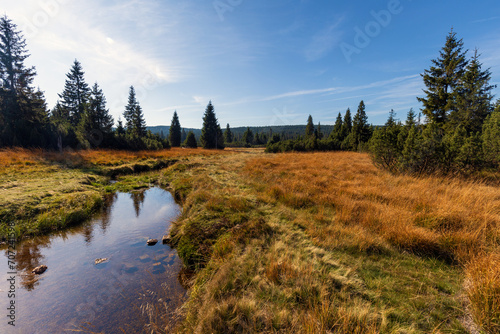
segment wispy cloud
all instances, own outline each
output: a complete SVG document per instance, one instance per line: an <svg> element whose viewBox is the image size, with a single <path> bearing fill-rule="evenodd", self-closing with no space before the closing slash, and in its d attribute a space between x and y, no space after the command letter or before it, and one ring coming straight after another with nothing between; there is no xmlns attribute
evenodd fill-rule
<svg viewBox="0 0 500 334"><path fill-rule="evenodd" d="M269 101L292 97L302 96L307 95L314 95L328 93L342 93L358 91L364 90L372 88L380 88L392 84L401 82L412 79L418 78L421 76L417 74L413 75L399 77L387 80L374 82L364 85L355 86L333 87L320 89L295 91L272 96L262 98L260 101Z"/></svg>
<svg viewBox="0 0 500 334"><path fill-rule="evenodd" d="M471 23L482 23L494 20L499 20L500 18L500 16L492 16L494 17L485 18L471 21Z"/></svg>

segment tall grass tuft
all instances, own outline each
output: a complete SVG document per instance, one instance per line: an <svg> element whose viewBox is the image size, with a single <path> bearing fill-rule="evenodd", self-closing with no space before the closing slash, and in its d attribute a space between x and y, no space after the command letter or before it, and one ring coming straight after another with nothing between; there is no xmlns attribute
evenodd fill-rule
<svg viewBox="0 0 500 334"><path fill-rule="evenodd" d="M467 294L470 304L471 313L476 324L487 333L500 333L500 254L495 253L475 257L468 262L466 269L467 280L465 285Z"/></svg>

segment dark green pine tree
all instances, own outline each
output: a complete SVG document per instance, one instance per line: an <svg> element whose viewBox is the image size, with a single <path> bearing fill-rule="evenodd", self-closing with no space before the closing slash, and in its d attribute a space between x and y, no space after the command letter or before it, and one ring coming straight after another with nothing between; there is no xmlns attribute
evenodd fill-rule
<svg viewBox="0 0 500 334"><path fill-rule="evenodd" d="M123 114L126 122L126 131L131 135L136 136L140 138L146 136L146 124L141 106L137 100L135 90L133 86L131 86L129 92L128 103Z"/></svg>
<svg viewBox="0 0 500 334"><path fill-rule="evenodd" d="M118 135L123 135L127 132L125 132L125 127L124 129L123 123L121 119L121 116L118 120L117 124L116 133Z"/></svg>
<svg viewBox="0 0 500 334"><path fill-rule="evenodd" d="M81 118L85 110L85 106L88 101L90 94L90 89L88 85L85 81L83 68L76 58L67 76L63 93L59 94L62 107L68 110L71 124L75 127L79 124Z"/></svg>
<svg viewBox="0 0 500 334"><path fill-rule="evenodd" d="M95 83L90 93L89 102L87 106L87 112L90 117L91 121L91 128L99 131L106 134L111 134L114 122L113 118L109 112L109 110L107 107L107 102L102 90L97 83Z"/></svg>
<svg viewBox="0 0 500 334"><path fill-rule="evenodd" d="M17 26L6 16L0 18L0 145L17 145L42 147L46 145L44 133L48 131L48 111L43 93L39 89L35 90L32 85L36 72L34 67L26 68L24 62L29 56L26 46L26 42L21 32L17 30Z"/></svg>
<svg viewBox="0 0 500 334"><path fill-rule="evenodd" d="M184 142L184 146L188 148L197 148L197 141L195 136L193 132L192 131L188 131L190 132L188 133L185 141Z"/></svg>
<svg viewBox="0 0 500 334"><path fill-rule="evenodd" d="M107 108L106 103L106 99L102 90L97 83L95 83L90 93L88 103L86 104L85 111L80 120L77 133L80 143L87 147L94 146L100 146L104 140L108 141L112 133L112 129L114 121Z"/></svg>
<svg viewBox="0 0 500 334"><path fill-rule="evenodd" d="M408 113L407 116L406 123L405 121L405 126L410 129L411 128L416 126L417 124L416 115L412 108L411 108Z"/></svg>
<svg viewBox="0 0 500 334"><path fill-rule="evenodd" d="M467 66L465 73L462 78L461 84L457 91L457 109L450 114L450 124L453 129L459 126L463 126L468 134L480 133L484 122L487 117L493 110L492 100L494 96L490 93L496 86L490 84L491 74L488 68L483 71L481 62L479 60L479 55L476 49L474 55Z"/></svg>
<svg viewBox="0 0 500 334"><path fill-rule="evenodd" d="M180 147L181 145L182 134L181 125L176 111L174 111L173 117L171 123L169 133L169 137L170 143L172 147Z"/></svg>
<svg viewBox="0 0 500 334"><path fill-rule="evenodd" d="M137 136L141 138L146 136L147 132L147 128L146 123L143 112L141 107L138 103L135 112L133 116L133 126L134 132Z"/></svg>
<svg viewBox="0 0 500 334"><path fill-rule="evenodd" d="M365 106L364 101L361 101L358 107L358 109L353 120L352 131L353 149L358 150L361 144L368 142L370 138L370 127L367 121L367 116L365 110Z"/></svg>
<svg viewBox="0 0 500 334"><path fill-rule="evenodd" d="M204 115L203 120L202 134L200 140L203 148L208 149L224 149L224 140L223 135L215 114L214 108L211 101L210 101L206 108Z"/></svg>
<svg viewBox="0 0 500 334"><path fill-rule="evenodd" d="M319 121L318 124L318 126L316 130L315 129L316 138L320 140L324 137L324 135L321 129L321 125Z"/></svg>
<svg viewBox="0 0 500 334"><path fill-rule="evenodd" d="M243 141L246 146L250 146L253 144L254 140L254 135L252 131L248 126L247 128L243 134Z"/></svg>
<svg viewBox="0 0 500 334"><path fill-rule="evenodd" d="M344 120L342 126L342 133L341 133L343 141L352 131L352 120L351 115L350 108L348 108L344 116Z"/></svg>
<svg viewBox="0 0 500 334"><path fill-rule="evenodd" d="M229 123L228 123L224 132L224 139L225 143L232 143L234 139L234 137L232 131L231 131Z"/></svg>
<svg viewBox="0 0 500 334"><path fill-rule="evenodd" d="M311 115L309 115L307 121L307 123L305 133L306 137L310 137L314 135L315 133L314 125L313 123L313 119Z"/></svg>
<svg viewBox="0 0 500 334"><path fill-rule="evenodd" d="M437 59L432 60L432 66L422 74L423 80L426 87L424 91L427 97L417 98L425 106L422 110L424 114L430 122L443 126L448 121L450 113L457 110L457 101L458 90L467 65L466 55L467 51L463 51L463 41L458 39L455 32L452 30L447 37L446 42Z"/></svg>
<svg viewBox="0 0 500 334"><path fill-rule="evenodd" d="M134 114L137 108L138 104L134 87L132 85L129 90L128 102L125 108L125 110L123 114L125 121L125 127L128 131L132 131L133 127L133 124Z"/></svg>
<svg viewBox="0 0 500 334"><path fill-rule="evenodd" d="M330 134L330 139L340 142L344 139L342 136L342 132L343 122L341 113L339 111L338 117L337 115L336 121L333 128L332 132Z"/></svg>

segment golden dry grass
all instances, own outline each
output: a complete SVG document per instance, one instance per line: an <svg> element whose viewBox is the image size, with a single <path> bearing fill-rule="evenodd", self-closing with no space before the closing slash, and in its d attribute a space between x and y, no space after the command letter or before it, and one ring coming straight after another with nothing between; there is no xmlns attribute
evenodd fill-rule
<svg viewBox="0 0 500 334"><path fill-rule="evenodd" d="M381 237L391 244L408 251L421 255L433 256L446 260L461 261L468 260L470 254L496 249L500 243L500 188L490 185L453 179L433 178L417 178L406 176L395 176L375 168L367 155L354 153L318 153L314 154L291 154L266 157L254 159L247 164L246 171L252 177L257 179L265 188L262 193L267 201L282 202L290 206L300 208L319 207L317 218L336 222L325 229L316 225L308 227L313 236L326 245L336 243L329 236L335 237L340 226L351 229L358 235L363 230ZM377 247L379 240L373 239L373 245L362 243L364 247ZM324 212L331 212L335 215L328 215Z"/></svg>
<svg viewBox="0 0 500 334"><path fill-rule="evenodd" d="M395 176L375 168L366 154L347 153L334 153L291 154L261 157L251 160L246 167L246 172L250 178L257 180L263 200L287 205L296 208L310 211L313 219L296 218L296 223L303 227L318 245L328 249L357 249L363 252L373 253L382 252L391 247L425 257L437 258L451 264L464 265L470 281L468 294L474 319L479 326L492 333L499 331L500 305L500 263L497 255L500 249L500 188L483 182L433 177L416 178L407 176Z"/></svg>

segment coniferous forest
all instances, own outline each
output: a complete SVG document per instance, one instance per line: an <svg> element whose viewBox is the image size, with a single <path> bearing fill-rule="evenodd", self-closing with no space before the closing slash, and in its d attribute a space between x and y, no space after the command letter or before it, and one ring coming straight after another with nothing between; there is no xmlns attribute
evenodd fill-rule
<svg viewBox="0 0 500 334"><path fill-rule="evenodd" d="M223 133L218 122L211 101L207 106L203 119L203 127L196 146L221 149L227 146L266 146L266 152L347 150L371 152L375 164L396 173L465 173L498 166L500 159L500 103L493 100L490 70L483 68L478 49L470 55L455 32L451 31L437 58L431 61L431 66L421 75L426 88L418 99L424 105L420 112L409 110L404 122L391 110L385 126L369 125L364 101L360 102L353 117L349 108L343 115L339 113L333 126L329 126L326 135L320 124L314 125L312 115L308 118L304 133L297 132L297 127L273 132L273 126L254 133L249 126L243 133L232 133L229 123ZM187 145L187 134L181 127L178 112L174 112L168 134L151 132L147 128L142 107L137 99L134 87L130 86L128 102L123 111L123 119L114 120L109 111L104 93L97 82L90 86L86 81L84 69L78 59L71 65L57 103L51 110L47 105L43 91L33 85L37 69L24 66L29 53L22 31L6 15L0 19L0 73L1 79L0 104L0 147L39 147L61 151L65 148L77 149L106 148L141 150L154 150L184 145L194 147L192 135Z"/></svg>

